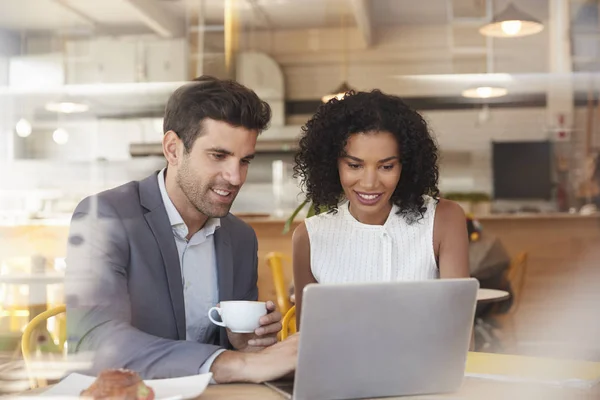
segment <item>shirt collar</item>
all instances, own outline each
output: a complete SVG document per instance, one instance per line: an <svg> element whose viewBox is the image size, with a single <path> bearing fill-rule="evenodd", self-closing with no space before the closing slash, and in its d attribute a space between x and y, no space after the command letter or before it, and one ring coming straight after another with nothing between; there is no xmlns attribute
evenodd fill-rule
<svg viewBox="0 0 600 400"><path fill-rule="evenodd" d="M166 168L163 168L158 174L158 183L160 192L172 229L179 235L184 238L188 235L189 232L187 227L181 216L172 202L167 192L165 182L165 176ZM220 218L209 218L206 222L204 226L199 232L203 232L205 236L212 235L220 225Z"/></svg>

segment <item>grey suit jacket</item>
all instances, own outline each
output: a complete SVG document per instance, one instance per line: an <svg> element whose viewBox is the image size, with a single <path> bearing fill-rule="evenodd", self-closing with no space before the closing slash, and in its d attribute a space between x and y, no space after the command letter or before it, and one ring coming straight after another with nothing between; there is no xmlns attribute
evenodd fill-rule
<svg viewBox="0 0 600 400"><path fill-rule="evenodd" d="M219 348L230 348L225 330L221 328L213 344L187 341L182 279L178 253L170 223L159 190L156 173L141 181L135 181L84 199L77 207L72 218L67 253L66 290L68 346L70 352L91 351L95 354L91 373L95 374L106 368L127 368L139 372L143 379L164 378L197 374L204 361ZM221 219L221 227L216 230L214 237L218 272L219 300L257 300L257 238L252 228L230 214Z"/></svg>

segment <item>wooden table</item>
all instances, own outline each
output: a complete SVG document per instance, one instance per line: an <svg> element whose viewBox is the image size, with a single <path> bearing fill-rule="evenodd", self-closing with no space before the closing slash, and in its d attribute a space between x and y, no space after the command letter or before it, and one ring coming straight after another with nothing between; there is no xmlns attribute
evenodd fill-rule
<svg viewBox="0 0 600 400"><path fill-rule="evenodd" d="M477 295L477 300L478 304L497 302L505 300L510 297L510 293L506 291L497 289L479 288Z"/></svg>
<svg viewBox="0 0 600 400"><path fill-rule="evenodd" d="M456 393L433 395L393 397L384 398L388 400L480 400L529 400L533 399L556 400L600 400L600 391L596 389L591 390L558 388L550 385L514 383L509 383L471 378L465 378L461 389ZM281 396L273 390L263 385L253 384L229 384L225 385L210 385L197 400L283 400ZM20 398L43 399L39 394L43 392L43 389L36 389L16 396Z"/></svg>
<svg viewBox="0 0 600 400"><path fill-rule="evenodd" d="M600 383L588 389L582 389L570 387L560 387L551 382L570 380L575 378L596 383L600 378L600 363L582 361L483 353L470 353L468 355L465 371L467 375L460 390L453 394L400 397L396 399L407 400L460 399L465 400L506 400L536 399L553 400L600 400ZM263 385L251 384L230 384L226 385L210 385L198 400L220 400L224 399L241 400L279 400L284 399L277 392ZM37 389L23 393L19 397L37 397L45 389ZM520 383L519 379L523 382L545 382L543 383ZM495 379L481 378L494 375Z"/></svg>
<svg viewBox="0 0 600 400"><path fill-rule="evenodd" d="M596 390L570 389L563 389L548 385L522 384L508 383L471 378L466 378L460 391L455 393L440 395L410 396L385 399L414 400L454 399L475 400L507 400L533 399L556 400L596 400L600 398L600 392ZM284 398L271 389L263 385L245 384L232 384L228 385L211 385L197 400L280 400Z"/></svg>

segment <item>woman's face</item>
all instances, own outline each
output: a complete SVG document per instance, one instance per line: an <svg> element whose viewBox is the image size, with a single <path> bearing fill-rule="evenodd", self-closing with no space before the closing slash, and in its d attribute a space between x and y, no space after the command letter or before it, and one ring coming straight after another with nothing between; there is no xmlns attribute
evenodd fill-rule
<svg viewBox="0 0 600 400"><path fill-rule="evenodd" d="M350 210L353 216L361 222L368 224L383 224L387 218L391 209L391 198L398 184L401 174L402 166L400 162L400 156L398 143L395 137L388 131L352 134L348 139L344 154L338 161L338 167L341 184L345 194L350 203Z"/></svg>

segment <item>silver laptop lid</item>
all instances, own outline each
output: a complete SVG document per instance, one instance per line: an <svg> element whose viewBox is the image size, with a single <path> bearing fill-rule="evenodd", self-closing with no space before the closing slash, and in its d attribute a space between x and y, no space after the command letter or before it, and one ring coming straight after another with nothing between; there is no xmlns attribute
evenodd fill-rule
<svg viewBox="0 0 600 400"><path fill-rule="evenodd" d="M294 384L294 399L343 399L441 393L458 390L462 382L475 312L478 280L462 279L382 283L340 284L310 284L304 289L298 364Z"/></svg>

